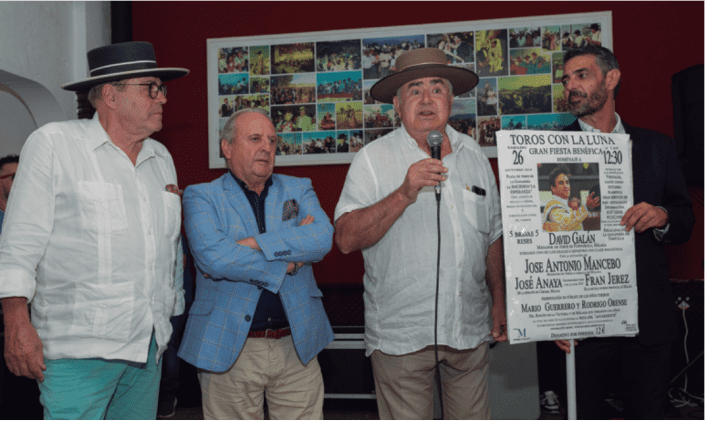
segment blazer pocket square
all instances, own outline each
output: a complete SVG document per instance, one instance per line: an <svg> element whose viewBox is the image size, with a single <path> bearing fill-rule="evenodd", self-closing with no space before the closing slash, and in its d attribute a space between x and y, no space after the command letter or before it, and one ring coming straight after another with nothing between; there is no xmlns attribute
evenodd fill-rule
<svg viewBox="0 0 705 422"><path fill-rule="evenodd" d="M295 199L290 199L285 202L283 208L283 214L282 221L286 221L293 218L297 218L299 213L299 205Z"/></svg>

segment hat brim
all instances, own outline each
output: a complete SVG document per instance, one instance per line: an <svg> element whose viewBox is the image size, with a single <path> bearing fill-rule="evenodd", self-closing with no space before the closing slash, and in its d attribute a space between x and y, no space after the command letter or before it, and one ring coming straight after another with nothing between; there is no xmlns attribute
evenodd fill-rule
<svg viewBox="0 0 705 422"><path fill-rule="evenodd" d="M453 95L456 96L463 94L471 90L478 84L479 80L478 76L473 72L463 68L437 64L430 64L428 65L421 65L406 69L400 72L394 73L380 80L371 87L370 92L370 96L374 99L386 103L392 103L398 89L408 82L418 79L428 77L437 77L449 80L453 88Z"/></svg>
<svg viewBox="0 0 705 422"><path fill-rule="evenodd" d="M71 91L84 91L89 89L96 85L119 80L150 76L158 77L164 82L176 79L187 75L190 71L184 68L156 68L152 69L144 69L128 71L93 77L82 80L69 83L62 85L60 88Z"/></svg>

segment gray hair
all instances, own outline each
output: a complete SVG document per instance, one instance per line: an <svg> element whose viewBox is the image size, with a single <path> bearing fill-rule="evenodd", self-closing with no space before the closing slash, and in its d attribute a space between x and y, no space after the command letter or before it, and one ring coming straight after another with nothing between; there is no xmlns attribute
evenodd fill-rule
<svg viewBox="0 0 705 422"><path fill-rule="evenodd" d="M448 79L442 78L438 78L441 79L446 82L446 84L449 90L451 96L453 96L453 88L451 83ZM407 84L403 84L403 85L399 87L396 93L397 98L398 97L401 97L401 91L404 85L406 85Z"/></svg>
<svg viewBox="0 0 705 422"><path fill-rule="evenodd" d="M220 133L220 138L226 140L227 144L231 144L233 139L236 138L236 124L238 119L243 115L249 113L257 113L262 115L266 117L271 120L269 114L265 110L258 108L245 108L236 112L230 117L229 117Z"/></svg>
<svg viewBox="0 0 705 422"><path fill-rule="evenodd" d="M591 55L595 57L597 66L599 67L604 78L610 70L619 69L619 65L617 60L612 51L604 47L592 44L588 44L583 47L572 48L565 53L563 60L564 65L573 58L586 55ZM614 90L614 97L616 98L621 82L621 76Z"/></svg>
<svg viewBox="0 0 705 422"><path fill-rule="evenodd" d="M96 104L98 100L102 100L102 90L105 85L111 85L115 86L117 90L121 92L125 90L125 86L122 81L113 81L93 86L88 93L88 100L93 108L96 108Z"/></svg>

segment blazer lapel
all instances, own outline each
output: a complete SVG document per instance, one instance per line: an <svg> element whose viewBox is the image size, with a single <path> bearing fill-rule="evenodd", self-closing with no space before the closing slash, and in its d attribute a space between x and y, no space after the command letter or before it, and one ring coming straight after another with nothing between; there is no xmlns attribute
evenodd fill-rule
<svg viewBox="0 0 705 422"><path fill-rule="evenodd" d="M575 120L575 121L564 129L566 131L582 131L582 129L579 124L578 121L578 119Z"/></svg>
<svg viewBox="0 0 705 422"><path fill-rule="evenodd" d="M259 234L259 232L253 211L248 199L240 187L228 172L223 179L223 190L227 200L240 218L249 235Z"/></svg>

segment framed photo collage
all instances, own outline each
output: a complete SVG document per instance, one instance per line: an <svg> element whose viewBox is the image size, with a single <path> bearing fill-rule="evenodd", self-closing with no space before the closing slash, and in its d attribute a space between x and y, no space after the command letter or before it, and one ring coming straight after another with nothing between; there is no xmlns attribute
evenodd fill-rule
<svg viewBox="0 0 705 422"><path fill-rule="evenodd" d="M228 117L242 108L262 108L270 114L278 135L276 166L350 163L355 153L365 145L401 126L401 122L392 105L379 103L369 96L369 89L374 83L395 71L395 59L403 52L418 48L435 47L445 51L449 65L466 67L479 75L480 81L475 89L454 99L449 125L475 139L489 157L496 157L496 131L517 129L557 130L572 123L575 118L568 113L561 82L564 50L589 43L612 47L612 24L610 11L588 14L562 15L393 27L232 38L211 39L207 40L209 125L209 168L226 168L225 161L220 152L220 132Z"/></svg>

